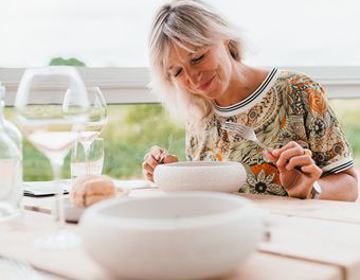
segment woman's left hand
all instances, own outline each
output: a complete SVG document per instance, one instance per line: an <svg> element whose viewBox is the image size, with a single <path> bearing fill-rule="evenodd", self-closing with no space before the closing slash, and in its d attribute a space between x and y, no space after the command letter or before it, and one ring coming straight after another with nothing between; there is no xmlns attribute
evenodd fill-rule
<svg viewBox="0 0 360 280"><path fill-rule="evenodd" d="M291 141L279 149L265 152L265 157L274 163L277 167L279 171L280 181L281 185L285 188L290 197L307 198L309 193L311 190L314 182L320 178L322 171L316 164L312 158L312 154L310 150L302 148L298 143Z"/></svg>

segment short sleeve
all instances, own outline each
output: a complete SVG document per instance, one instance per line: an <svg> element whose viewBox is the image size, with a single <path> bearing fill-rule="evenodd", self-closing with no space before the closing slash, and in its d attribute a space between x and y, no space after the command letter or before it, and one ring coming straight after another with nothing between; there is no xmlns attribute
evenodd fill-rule
<svg viewBox="0 0 360 280"><path fill-rule="evenodd" d="M338 173L353 166L353 161L351 153L351 149L346 139L343 131L337 118L328 103L325 90L321 85L305 75L298 74L290 78L288 88L288 100L290 107L290 111L292 115L302 115L304 122L305 140L313 154L313 158L318 166L323 170L323 175L331 173Z"/></svg>

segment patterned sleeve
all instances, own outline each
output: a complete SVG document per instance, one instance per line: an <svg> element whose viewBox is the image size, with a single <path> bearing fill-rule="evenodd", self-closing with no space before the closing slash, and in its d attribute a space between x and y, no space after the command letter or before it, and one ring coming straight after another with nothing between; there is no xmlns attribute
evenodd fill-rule
<svg viewBox="0 0 360 280"><path fill-rule="evenodd" d="M290 78L288 86L288 100L290 107L291 115L302 115L304 127L305 141L310 149L313 153L313 158L318 166L323 170L323 175L334 173L338 173L347 169L353 166L353 160L351 154L351 149L346 139L343 131L333 111L330 107L326 98L326 94L324 89L321 85L305 75L301 74L295 74Z"/></svg>

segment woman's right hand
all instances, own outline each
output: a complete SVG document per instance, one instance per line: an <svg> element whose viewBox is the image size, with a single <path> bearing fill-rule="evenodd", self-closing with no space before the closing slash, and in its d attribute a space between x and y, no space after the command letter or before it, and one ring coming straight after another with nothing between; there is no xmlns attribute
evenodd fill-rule
<svg viewBox="0 0 360 280"><path fill-rule="evenodd" d="M179 158L175 155L169 155L165 149L158 146L152 146L150 150L144 157L144 161L142 164L143 169L143 173L147 180L154 182L153 181L153 174L155 167L159 164L164 164L168 163L177 162Z"/></svg>

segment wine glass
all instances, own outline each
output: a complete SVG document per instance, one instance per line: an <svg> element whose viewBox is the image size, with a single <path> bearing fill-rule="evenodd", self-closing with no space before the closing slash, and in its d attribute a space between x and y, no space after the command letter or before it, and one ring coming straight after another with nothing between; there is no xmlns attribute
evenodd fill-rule
<svg viewBox="0 0 360 280"><path fill-rule="evenodd" d="M64 224L64 218L62 200L63 190L60 184L62 170L65 157L70 149L79 138L79 130L83 123L87 122L88 116L89 102L87 92L83 82L75 68L64 66L53 66L51 67L28 69L23 74L19 87L15 101L15 115L17 123L25 136L33 145L49 159L53 172L56 188L56 197L53 212L55 219L60 226L55 234L42 237L36 241L38 245L48 248L57 248L62 249L72 247L78 244L80 240L76 235L61 228ZM45 87L50 82L52 87ZM65 102L65 97L72 102ZM39 82L46 85L40 87ZM60 86L66 83L66 86Z"/></svg>
<svg viewBox="0 0 360 280"><path fill-rule="evenodd" d="M83 147L85 157L84 161L86 164L86 174L90 174L89 158L89 154L90 148L94 140L101 134L105 127L107 123L107 106L106 101L99 87L88 87L87 91L89 102L89 108L88 112L89 116L87 121L81 124L81 127L79 128L80 136L79 141ZM64 104L65 105L71 101L71 88L67 92L65 99Z"/></svg>

